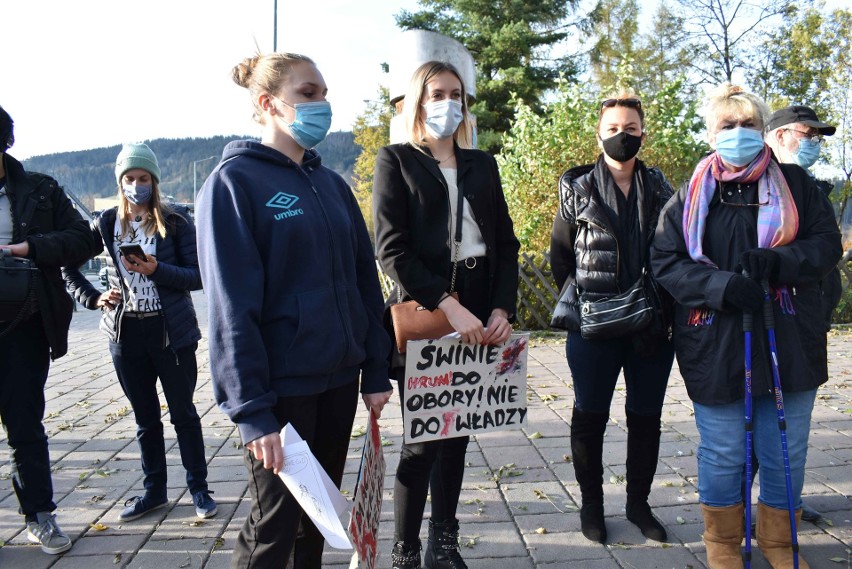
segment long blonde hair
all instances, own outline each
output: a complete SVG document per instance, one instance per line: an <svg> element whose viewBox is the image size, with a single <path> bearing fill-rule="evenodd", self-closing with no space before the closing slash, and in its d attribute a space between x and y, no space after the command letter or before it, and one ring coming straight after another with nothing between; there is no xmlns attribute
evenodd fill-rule
<svg viewBox="0 0 852 569"><path fill-rule="evenodd" d="M444 72L450 72L458 78L461 85L462 122L453 135L455 142L462 148L473 148L473 126L467 105L467 95L463 79L457 69L451 63L436 61L429 61L417 68L412 76L405 96L402 114L408 142L418 147L422 145L426 137L425 123L420 111L422 104L425 87L431 79Z"/></svg>

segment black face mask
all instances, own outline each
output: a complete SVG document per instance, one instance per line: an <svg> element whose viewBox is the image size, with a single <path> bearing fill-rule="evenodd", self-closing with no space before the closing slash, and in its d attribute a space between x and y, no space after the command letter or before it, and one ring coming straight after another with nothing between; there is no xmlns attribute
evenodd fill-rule
<svg viewBox="0 0 852 569"><path fill-rule="evenodd" d="M633 135L626 132L621 132L613 136L602 140L603 149L607 156L619 162L625 162L635 157L641 147L642 137Z"/></svg>

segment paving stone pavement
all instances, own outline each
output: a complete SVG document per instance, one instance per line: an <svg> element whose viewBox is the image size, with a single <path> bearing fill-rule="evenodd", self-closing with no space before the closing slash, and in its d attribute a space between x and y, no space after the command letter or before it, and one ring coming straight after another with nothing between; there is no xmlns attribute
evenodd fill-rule
<svg viewBox="0 0 852 569"><path fill-rule="evenodd" d="M213 401L206 339L198 349L200 372L195 402L202 419L209 461L209 483L220 506L217 518L196 522L172 427L164 416L168 459L170 506L133 522L121 523L116 519L126 499L141 493L141 470L133 416L117 382L104 337L97 329L98 314L81 308L73 317L68 355L53 363L46 390L47 406L45 424L49 439L58 522L74 541L74 548L60 556L49 556L28 543L10 479L5 433L0 434L0 569L95 569L112 567L171 569L227 569L237 533L248 511L246 476L237 431ZM573 396L571 379L561 339L534 339L529 361L528 426L524 430L481 435L470 443L460 509L462 551L470 569L516 569L703 568L705 557L696 489L696 430L689 401L676 367L672 373L663 414L664 429L658 470L650 501L669 533L667 545L649 541L624 517L626 446L623 381L617 386L605 443L605 500L609 544L593 544L581 536L578 511L579 493L569 455L569 425ZM798 539L812 569L852 568L852 344L852 332L831 332L829 339L829 382L819 390L814 412L804 493L807 503L824 513L826 521L817 525L802 522ZM378 567L389 568L392 543L392 487L402 436L398 401L395 396L381 420L387 464ZM355 483L363 438L352 439L342 488L351 493ZM348 568L349 553L326 548L324 567ZM206 307L203 293L193 294L203 329L206 334ZM755 547L754 569L769 567ZM366 424L366 413L360 409L355 424Z"/></svg>

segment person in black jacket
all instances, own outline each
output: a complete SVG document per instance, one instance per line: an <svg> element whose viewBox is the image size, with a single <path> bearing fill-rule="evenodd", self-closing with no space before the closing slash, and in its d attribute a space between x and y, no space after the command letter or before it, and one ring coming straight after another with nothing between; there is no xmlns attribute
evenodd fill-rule
<svg viewBox="0 0 852 569"><path fill-rule="evenodd" d="M576 167L565 172L559 181L560 209L556 216L551 239L551 266L558 287L576 287L584 299L601 299L625 292L648 272L649 247L662 207L674 191L659 170L647 167L636 157L644 140L644 114L640 100L628 92L602 102L596 138L602 151L595 164ZM647 502L658 461L662 404L674 356L664 312L658 312L644 329L617 333L603 339L586 339L579 329L579 305L573 327L567 334L566 354L574 384L575 398L571 426L572 460L582 499L580 514L583 534L590 540L605 543L607 535L604 521L602 448L612 397L619 374L623 371L627 388L626 409L628 437L626 470L627 490L626 517L640 528L644 536L657 541L666 541L666 531L653 515Z"/></svg>
<svg viewBox="0 0 852 569"><path fill-rule="evenodd" d="M818 159L825 137L835 135L836 127L820 121L813 109L803 105L792 105L775 111L770 117L765 135L766 144L772 149L779 163L796 163L813 176L810 169ZM839 268L835 267L819 284L822 293L823 309L826 331L831 329L832 315L842 295L842 282ZM828 201L834 188L832 183L814 178L815 185ZM803 518L812 521L819 518L810 511L804 504Z"/></svg>
<svg viewBox="0 0 852 569"><path fill-rule="evenodd" d="M157 383L159 378L175 430L189 490L199 519L216 516L217 508L207 484L207 468L200 419L192 400L197 382L196 348L201 336L190 292L201 288L201 277L197 259L195 227L189 213L166 205L159 190L160 169L155 155L146 144L123 145L115 164L119 205L100 213L90 225L95 244L89 253L93 258L105 249L108 255L110 288L102 293L74 267L66 268L64 276L69 289L86 309L102 309L101 329L109 338L109 348L120 384L134 412L144 475L144 495L129 498L119 516L119 521L130 521L168 505L166 452ZM128 245L137 245L142 252L126 252Z"/></svg>
<svg viewBox="0 0 852 569"><path fill-rule="evenodd" d="M0 417L5 428L14 466L12 481L21 512L25 517L28 541L39 543L46 554L59 554L71 548L72 542L56 523L47 439L42 421L45 409L44 390L51 362L67 352L67 337L72 315L73 302L65 292L60 273L60 266L82 260L91 246L91 239L85 222L55 180L42 174L27 171L7 151L14 141L13 121L7 112L0 106L0 247L10 256L27 258L35 263L39 273L35 281L35 302L23 307L8 306L0 296Z"/></svg>
<svg viewBox="0 0 852 569"><path fill-rule="evenodd" d="M403 108L409 142L383 147L377 155L374 175L373 200L377 253L382 268L398 285L386 304L394 304L398 298L413 299L430 310L440 309L466 343L498 344L509 338L517 293L519 244L514 234L495 160L486 153L471 148L472 123L468 113L464 86L459 72L450 64L435 61L423 64L413 73ZM421 567L419 531L429 488L433 499L425 564L426 568L466 568L459 552L456 512L464 471L464 459L469 436L403 445L394 488L395 524L394 569L413 569ZM394 348L391 356L393 378L400 380L404 375L405 357ZM463 199L461 245L454 245L459 193ZM452 289L452 262L456 260L456 280ZM398 381L401 398L404 381ZM451 290L458 293L458 300L449 294Z"/></svg>
<svg viewBox="0 0 852 569"><path fill-rule="evenodd" d="M839 231L830 205L817 190L812 179L799 165L778 163L762 137L770 113L762 99L726 82L709 94L705 112L708 142L715 151L700 161L691 178L663 210L652 248L652 266L657 279L675 298L673 334L680 372L693 405L700 441L697 454L699 499L704 521L708 563L711 568L743 568L739 548L744 536L742 491L745 459L744 397L745 391L743 313L753 313L751 377L754 451L760 462L760 492L757 517L757 543L773 568L794 566L785 477L767 335L761 315L765 293L771 298L782 389L794 507L799 517L811 415L817 388L827 380L827 351L819 281L836 265L842 252ZM799 567L808 567L799 554Z"/></svg>

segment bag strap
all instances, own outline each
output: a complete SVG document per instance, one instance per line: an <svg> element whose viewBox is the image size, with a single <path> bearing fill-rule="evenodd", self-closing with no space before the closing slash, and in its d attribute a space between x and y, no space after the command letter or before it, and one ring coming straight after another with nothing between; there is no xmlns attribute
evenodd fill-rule
<svg viewBox="0 0 852 569"><path fill-rule="evenodd" d="M452 272L450 293L455 292L455 287L457 272L457 266L459 253L462 240L463 213L464 197L462 179L457 179L457 205L454 241L454 252L452 264Z"/></svg>
<svg viewBox="0 0 852 569"><path fill-rule="evenodd" d="M462 179L457 180L457 206L454 239L454 250L452 264L451 286L449 292L451 293L455 291L455 286L457 274L457 266L459 253L462 240L463 211L464 201L464 197ZM402 290L401 286L397 286L398 296L397 302L402 303Z"/></svg>

